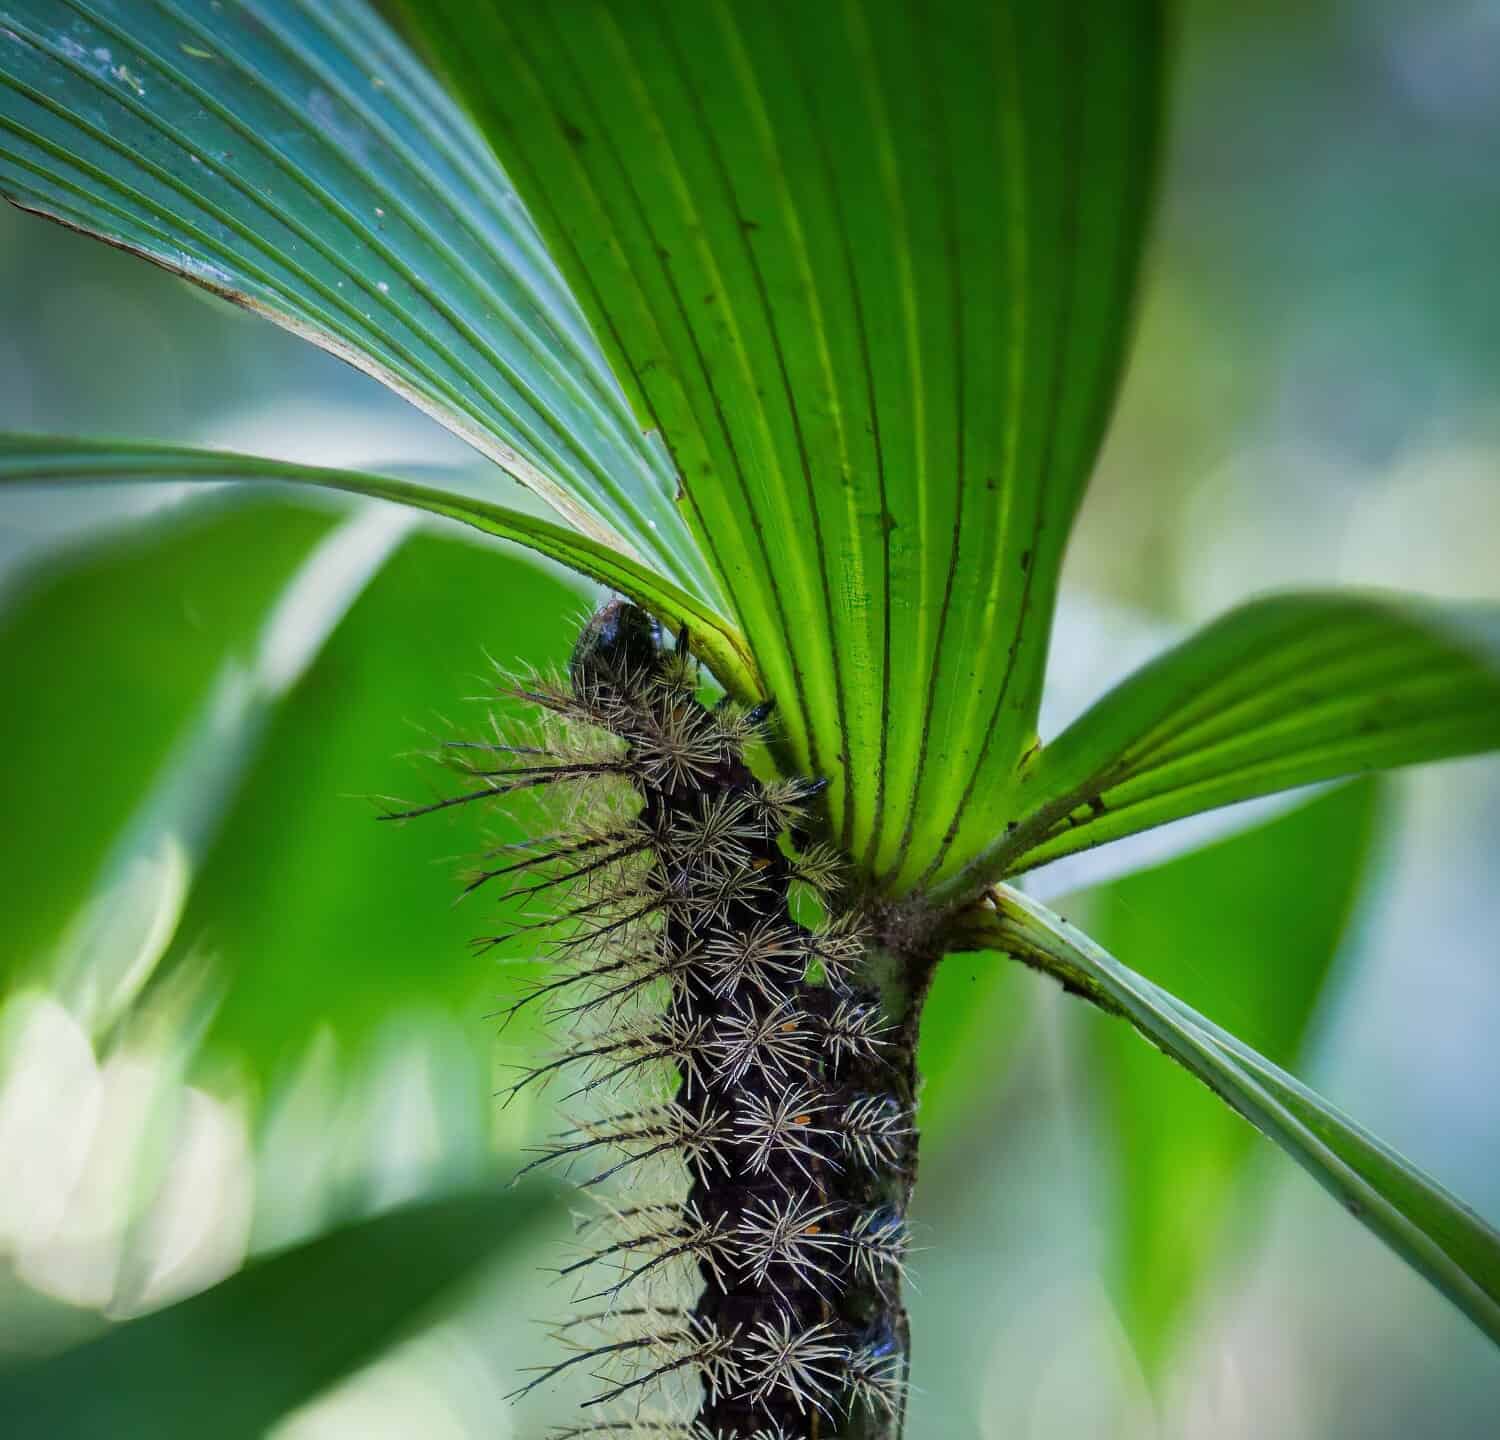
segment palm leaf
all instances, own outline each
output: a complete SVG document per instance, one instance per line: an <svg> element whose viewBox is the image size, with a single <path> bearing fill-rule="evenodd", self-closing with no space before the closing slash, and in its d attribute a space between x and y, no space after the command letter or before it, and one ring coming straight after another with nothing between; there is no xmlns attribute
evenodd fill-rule
<svg viewBox="0 0 1500 1440"><path fill-rule="evenodd" d="M1088 932L1110 952L1136 957L1154 981L1200 1009L1231 1017L1265 1054L1290 1063L1298 1057L1368 868L1380 782L1367 779L1331 791L1273 820L1167 864L1135 874L1069 902L1087 916ZM1103 1111L1100 1134L1115 1163L1120 1187L1112 1212L1116 1241L1115 1287L1127 1333L1148 1374L1159 1378L1172 1341L1218 1257L1243 1245L1244 1227L1230 1227L1230 1212L1240 1195L1253 1135L1214 1095L1191 1085L1109 1017L1089 1011L1084 1018L1093 1094ZM1314 870L1318 884L1301 883Z"/></svg>
<svg viewBox="0 0 1500 1440"><path fill-rule="evenodd" d="M1014 890L1000 885L963 921L962 944L1005 952L1058 978L1064 986L1128 1021L1156 1047L1185 1067L1247 1121L1280 1146L1353 1215L1460 1308L1490 1338L1500 1344L1500 1233L1430 1178L1286 1072L1158 986L1129 969L1057 915Z"/></svg>
<svg viewBox="0 0 1500 1440"><path fill-rule="evenodd" d="M830 777L833 820L844 845L890 891L951 872L989 838L980 804L1032 741L1059 562L1115 389L1155 155L1163 28L1153 0L1103 7L961 0L921 7L880 0L833 5L674 3L413 0L395 5L482 126L549 240L622 378L640 421L663 434L681 475L693 523L778 703L798 764Z"/></svg>
<svg viewBox="0 0 1500 1440"><path fill-rule="evenodd" d="M715 612L661 576L587 536L519 511L467 496L457 487L435 488L371 473L301 465L227 452L142 443L81 440L0 432L0 484L157 479L208 481L239 480L280 481L383 499L464 523L484 533L521 544L632 597L674 630L688 626L695 648L728 690L744 699L755 699L759 685L742 636Z"/></svg>
<svg viewBox="0 0 1500 1440"><path fill-rule="evenodd" d="M718 596L676 508L675 478L660 445L643 436L524 211L480 139L442 92L360 0L260 0L207 12L176 0L138 0L125 16L110 4L71 0L63 24L55 0L8 0L0 9L0 192L21 206L139 254L285 326L379 378L455 431L525 484L596 543L638 558L711 606Z"/></svg>
<svg viewBox="0 0 1500 1440"><path fill-rule="evenodd" d="M1500 606L1427 604L1408 597L1314 592L1259 599L1231 612L1135 673L1028 760L1013 783L986 802L999 838L947 887L953 895L989 876L1016 874L1052 860L1215 807L1344 775L1486 751L1500 746Z"/></svg>

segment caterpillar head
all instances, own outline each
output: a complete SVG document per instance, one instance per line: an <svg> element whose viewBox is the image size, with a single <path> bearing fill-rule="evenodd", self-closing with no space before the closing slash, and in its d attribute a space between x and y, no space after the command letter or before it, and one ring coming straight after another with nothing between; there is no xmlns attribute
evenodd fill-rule
<svg viewBox="0 0 1500 1440"><path fill-rule="evenodd" d="M629 688L632 678L651 673L660 665L659 631L656 623L644 610L626 600L614 600L599 609L585 625L574 648L569 664L569 674L575 690L585 694L599 694Z"/></svg>

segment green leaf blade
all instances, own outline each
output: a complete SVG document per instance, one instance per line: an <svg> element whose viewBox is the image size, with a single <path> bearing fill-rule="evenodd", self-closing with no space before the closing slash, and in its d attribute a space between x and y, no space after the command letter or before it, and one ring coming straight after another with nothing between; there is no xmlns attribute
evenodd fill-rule
<svg viewBox="0 0 1500 1440"><path fill-rule="evenodd" d="M70 1440L107 1434L122 1440L193 1440L210 1433L232 1440L259 1440L281 1417L378 1355L430 1308L503 1252L526 1241L551 1209L553 1196L544 1186L524 1190L454 1196L397 1210L345 1228L253 1264L221 1284L174 1306L125 1324L56 1357L0 1374L0 1404L12 1434Z"/></svg>
<svg viewBox="0 0 1500 1440"><path fill-rule="evenodd" d="M797 764L830 777L834 829L868 874L893 893L952 870L989 837L973 801L1008 773L1031 741L1059 560L1114 390L1154 161L1162 48L1159 9L1146 1L1103 11L957 0L920 13L892 5L397 5L491 138L580 296L644 424L660 429L678 465L694 524L780 709Z"/></svg>
<svg viewBox="0 0 1500 1440"><path fill-rule="evenodd" d="M657 574L587 536L519 511L471 497L454 488L436 488L376 474L283 462L231 452L139 442L76 439L0 432L0 484L103 482L163 478L211 482L234 480L284 482L382 499L459 522L496 537L518 543L630 596L673 630L688 626L695 650L729 692L747 701L758 697L761 688L743 637L717 613Z"/></svg>
<svg viewBox="0 0 1500 1440"><path fill-rule="evenodd" d="M1491 605L1438 605L1396 595L1309 592L1259 599L1234 610L1136 672L1034 756L1013 785L992 798L999 838L951 887L955 893L985 875L1016 874L1046 862L1216 807L1346 775L1493 750L1500 746L1500 652L1492 640L1500 609Z"/></svg>
<svg viewBox="0 0 1500 1440"><path fill-rule="evenodd" d="M1149 1041L1209 1087L1226 1104L1283 1149L1354 1216L1465 1313L1490 1338L1500 1344L1500 1233L1436 1182L1286 1072L1158 986L1129 969L1064 920L1010 887L994 887L983 906L965 917L964 944L1006 952L1056 977L1067 987L1129 1022Z"/></svg>
<svg viewBox="0 0 1500 1440"><path fill-rule="evenodd" d="M1267 1055L1291 1064L1299 1055L1367 869L1378 808L1377 781L1367 779L1333 790L1271 821L1160 866L1141 871L1078 898L1091 934L1112 953L1137 958L1152 980L1198 1008L1230 1018ZM1226 1223L1242 1189L1251 1133L1208 1092L1190 1085L1108 1016L1085 1015L1088 1053L1119 1180L1116 1284L1127 1334L1149 1376L1159 1377L1176 1333L1214 1261L1228 1249ZM1320 880L1314 887L1301 882L1314 869Z"/></svg>
<svg viewBox="0 0 1500 1440"><path fill-rule="evenodd" d="M330 0L299 7L249 6L201 20L192 8L163 0L133 6L127 28L104 6L81 0L60 32L53 7L31 0L7 7L0 43L0 190L18 203L138 253L288 327L384 380L509 470L595 540L639 556L710 603L717 595L677 514L670 465L637 428L596 346L503 176L449 102L363 6Z"/></svg>

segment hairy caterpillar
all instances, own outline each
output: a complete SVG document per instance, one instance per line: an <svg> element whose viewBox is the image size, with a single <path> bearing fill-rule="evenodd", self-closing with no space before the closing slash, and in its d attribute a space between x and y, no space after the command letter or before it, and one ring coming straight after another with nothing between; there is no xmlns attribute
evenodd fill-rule
<svg viewBox="0 0 1500 1440"><path fill-rule="evenodd" d="M869 930L843 892L839 858L799 829L821 783L758 780L744 760L771 707L704 706L684 634L669 649L643 610L613 601L586 624L563 680L530 679L512 690L538 710L536 733L449 743L446 754L466 779L464 792L407 814L558 786L572 812L545 835L491 852L467 888L503 884L510 900L552 907L488 940L535 932L558 966L514 1005L544 1007L564 1045L526 1071L516 1086L561 1082L569 1126L537 1161L573 1164L601 1204L580 1229L581 1254L561 1271L576 1284L580 1311L557 1330L570 1352L516 1393L520 1395L579 1365L598 1377L603 1414L556 1432L560 1438L643 1436L664 1440L822 1440L899 1434L908 1350L900 1291L915 1140L909 1055L900 1060L877 996L858 982ZM819 925L800 921L807 893L818 898Z"/></svg>

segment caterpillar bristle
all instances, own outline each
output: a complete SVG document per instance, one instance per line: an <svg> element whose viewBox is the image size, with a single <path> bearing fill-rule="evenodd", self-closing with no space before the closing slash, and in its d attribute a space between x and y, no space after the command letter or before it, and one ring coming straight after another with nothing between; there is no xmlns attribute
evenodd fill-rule
<svg viewBox="0 0 1500 1440"><path fill-rule="evenodd" d="M776 1424L733 1435L728 1431L700 1424L640 1414L596 1423L563 1427L552 1432L553 1440L585 1440L589 1437L613 1437L617 1440L686 1440L796 1440L791 1432Z"/></svg>
<svg viewBox="0 0 1500 1440"><path fill-rule="evenodd" d="M915 1153L910 1074L894 1061L892 1025L859 977L872 929L853 902L845 857L811 833L824 780L756 778L745 751L766 737L772 704L702 703L687 631L668 646L644 612L618 601L589 619L565 674L534 670L501 677L501 694L532 709L533 721L442 744L436 753L462 787L456 795L390 812L395 821L492 800L513 807L545 799L546 823L533 838L491 845L464 880L462 895L491 894L505 906L506 922L476 945L524 944L554 970L528 979L499 1016L502 1024L527 1011L567 1035L564 1045L517 1070L502 1096L555 1088L567 1107L613 1104L569 1119L524 1168L561 1167L597 1205L579 1221L572 1253L555 1272L583 1308L554 1332L568 1354L527 1381L514 1398L585 1370L600 1388L584 1405L625 1408L554 1431L555 1440L647 1436L663 1440L828 1440L846 1420L869 1438L904 1404L904 1317L898 1296L908 1243L901 1211Z"/></svg>

